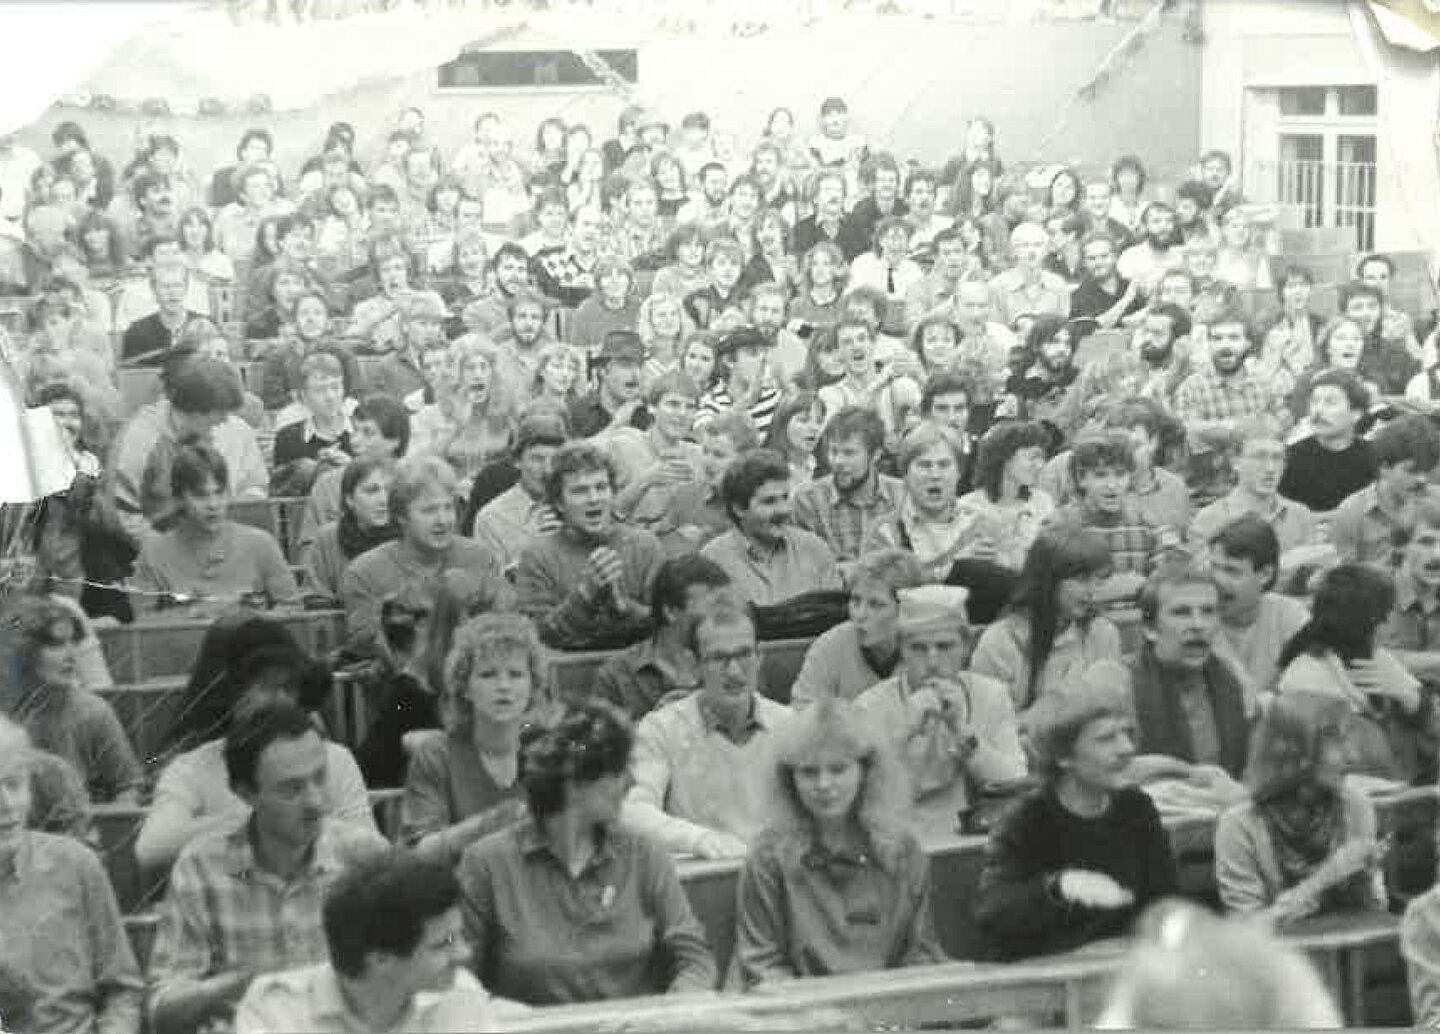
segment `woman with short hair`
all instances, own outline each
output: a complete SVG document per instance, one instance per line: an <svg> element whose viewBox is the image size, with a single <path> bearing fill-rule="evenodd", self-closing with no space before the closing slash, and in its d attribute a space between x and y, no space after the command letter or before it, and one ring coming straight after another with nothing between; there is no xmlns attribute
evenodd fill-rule
<svg viewBox="0 0 1440 1034"><path fill-rule="evenodd" d="M552 700L545 657L532 622L521 615L488 613L469 620L457 630L446 663L439 708L446 728L412 733L402 809L402 838L421 852L455 865L469 844L524 817L525 810L517 777L522 732L529 726L550 719Z"/></svg>
<svg viewBox="0 0 1440 1034"><path fill-rule="evenodd" d="M1038 423L1006 422L992 427L980 441L974 469L975 490L960 499L957 506L979 524L983 524L992 541L995 561L1017 570L1040 528L1056 507L1051 497L1037 486L1050 437Z"/></svg>
<svg viewBox="0 0 1440 1034"><path fill-rule="evenodd" d="M356 557L398 537L399 530L389 511L389 496L395 468L390 461L371 457L360 457L350 462L341 473L341 514L338 520L320 528L302 560L308 587L339 600L340 586L346 566Z"/></svg>
<svg viewBox="0 0 1440 1034"><path fill-rule="evenodd" d="M1380 868L1388 845L1378 840L1374 807L1362 792L1346 786L1345 778L1356 760L1352 717L1344 700L1301 691L1279 697L1265 712L1255 733L1245 779L1251 798L1221 815L1215 833L1215 872L1221 903L1230 911L1259 914L1280 924L1320 913L1358 910L1385 911L1387 900Z"/></svg>
<svg viewBox="0 0 1440 1034"><path fill-rule="evenodd" d="M851 700L879 682L893 675L901 660L897 624L899 591L922 585L925 575L914 555L907 550L891 548L862 554L850 579L848 619L820 635L808 648L791 691L791 704L797 707L830 697Z"/></svg>
<svg viewBox="0 0 1440 1034"><path fill-rule="evenodd" d="M715 962L679 880L674 861L660 844L630 832L617 822L628 784L633 737L629 721L609 704L590 702L571 708L553 728L540 732L522 746L518 774L530 816L469 846L459 864L466 938L473 947L472 969L492 994L533 1005L592 1001L650 994L714 990L716 978Z"/></svg>
<svg viewBox="0 0 1440 1034"><path fill-rule="evenodd" d="M987 958L1015 960L1073 950L1091 942L1126 935L1135 917L1148 905L1178 892L1176 863L1157 809L1144 791L1131 785L1129 767L1135 753L1134 721L1128 691L1120 687L1085 686L1044 698L1031 716L1031 736L1043 785L1017 804L994 831L976 897L976 918Z"/></svg>
<svg viewBox="0 0 1440 1034"><path fill-rule="evenodd" d="M908 806L903 768L876 740L859 712L847 701L827 697L801 714L781 732L776 776L780 819L756 840L741 870L737 895L736 954L740 979L745 987L803 977L854 973L947 961L934 935L928 857L905 822Z"/></svg>

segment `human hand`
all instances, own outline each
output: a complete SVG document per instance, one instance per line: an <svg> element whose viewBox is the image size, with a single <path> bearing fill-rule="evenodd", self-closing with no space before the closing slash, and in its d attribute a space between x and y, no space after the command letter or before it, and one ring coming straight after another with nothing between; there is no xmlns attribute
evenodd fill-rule
<svg viewBox="0 0 1440 1034"><path fill-rule="evenodd" d="M618 594L622 587L623 577L623 560L613 548L601 546L595 549L589 554L586 577L595 589L610 588Z"/></svg>
<svg viewBox="0 0 1440 1034"><path fill-rule="evenodd" d="M695 851L700 858L714 860L745 857L748 853L748 845L733 834L718 830L709 830L696 842Z"/></svg>
<svg viewBox="0 0 1440 1034"><path fill-rule="evenodd" d="M1060 895L1070 903L1098 909L1114 909L1127 907L1135 902L1134 894L1105 873L1072 868L1061 873L1058 885Z"/></svg>
<svg viewBox="0 0 1440 1034"><path fill-rule="evenodd" d="M564 525L554 507L546 506L536 512L535 519L535 533L543 534L558 530Z"/></svg>
<svg viewBox="0 0 1440 1034"><path fill-rule="evenodd" d="M1346 665L1346 671L1354 685L1365 693L1388 697L1406 703L1411 702L1418 695L1413 677L1397 665L1385 665L1372 658L1353 660Z"/></svg>

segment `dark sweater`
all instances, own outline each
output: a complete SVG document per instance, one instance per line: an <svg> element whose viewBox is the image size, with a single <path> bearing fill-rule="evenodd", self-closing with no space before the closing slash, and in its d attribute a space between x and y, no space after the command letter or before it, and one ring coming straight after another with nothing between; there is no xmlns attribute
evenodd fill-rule
<svg viewBox="0 0 1440 1034"><path fill-rule="evenodd" d="M1052 788L1045 788L1024 799L992 835L976 898L976 916L986 957L997 960L1014 960L1068 951L1090 942L1125 935L1135 917L1154 901L1176 893L1178 882L1174 858L1157 810L1145 792L1131 788L1116 792L1109 810L1098 818L1081 818L1060 804ZM1134 905L1123 909L1093 909L1064 902L1052 889L1052 878L1067 869L1084 869L1106 874L1134 893Z"/></svg>
<svg viewBox="0 0 1440 1034"><path fill-rule="evenodd" d="M1287 447L1286 467L1278 489L1282 496L1304 504L1316 513L1327 513L1334 510L1345 498L1368 485L1375 479L1376 465L1369 443L1357 437L1347 449L1337 452L1324 448L1312 435Z"/></svg>

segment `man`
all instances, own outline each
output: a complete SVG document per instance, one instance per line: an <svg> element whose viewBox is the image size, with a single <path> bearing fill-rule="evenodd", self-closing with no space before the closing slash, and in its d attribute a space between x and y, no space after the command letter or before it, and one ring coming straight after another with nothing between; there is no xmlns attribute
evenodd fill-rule
<svg viewBox="0 0 1440 1034"><path fill-rule="evenodd" d="M210 833L190 842L181 852L170 878L152 958L151 1020L156 1034L187 1034L215 1022L227 1022L256 975L324 961L326 954L322 925L322 898L348 865L388 850L385 841L371 830L325 818L326 745L307 714L285 694L268 694L248 699L235 713L225 741L225 760L232 788L252 808L249 817L232 831Z"/></svg>
<svg viewBox="0 0 1440 1034"><path fill-rule="evenodd" d="M777 383L790 384L804 370L809 358L808 340L799 336L804 324L801 320L787 321L788 292L786 288L776 282L761 282L749 289L746 304L749 325L769 343L769 369Z"/></svg>
<svg viewBox="0 0 1440 1034"><path fill-rule="evenodd" d="M647 639L608 658L597 673L594 694L610 701L635 721L701 686L698 662L691 648L694 623L719 590L730 586L730 578L714 563L694 553L666 559L656 574L650 601L655 632Z"/></svg>
<svg viewBox="0 0 1440 1034"><path fill-rule="evenodd" d="M450 866L398 851L359 864L339 877L327 893L322 912L328 961L255 978L236 1009L235 1034L270 1034L285 1030L329 1034L396 1032L440 1032L460 1029L486 1029L494 1023L493 1003L466 966L467 953L460 912L461 888Z"/></svg>
<svg viewBox="0 0 1440 1034"><path fill-rule="evenodd" d="M1095 590L1096 599L1106 602L1134 598L1163 545L1160 531L1141 512L1130 488L1136 467L1131 440L1126 431L1111 429L1084 432L1074 440L1069 462L1075 485L1076 501L1058 510L1052 520L1068 520L1077 526L1093 529L1101 535L1110 551L1112 572Z"/></svg>
<svg viewBox="0 0 1440 1034"><path fill-rule="evenodd" d="M1209 575L1188 566L1179 570L1162 567L1143 588L1138 599L1144 642L1138 655L1128 663L1098 662L1087 671L1083 680L1096 685L1130 684L1136 713L1138 756L1132 761L1132 773L1138 783L1180 778L1207 792L1215 802L1234 803L1245 793L1238 783L1247 760L1250 728L1243 683L1229 664L1218 658L1213 647L1219 624L1220 592Z"/></svg>
<svg viewBox="0 0 1440 1034"><path fill-rule="evenodd" d="M1191 372L1188 349L1188 338L1192 328L1191 317L1186 309L1172 303L1158 302L1143 310L1135 334L1133 346L1144 364L1146 374L1140 393L1171 408L1175 392Z"/></svg>
<svg viewBox="0 0 1440 1034"><path fill-rule="evenodd" d="M719 228L728 218L729 175L724 165L716 160L706 161L699 171L695 180L699 186L699 194L686 203L677 213L676 222L681 223L694 223L710 229Z"/></svg>
<svg viewBox="0 0 1440 1034"><path fill-rule="evenodd" d="M1309 620L1309 612L1302 602L1272 591L1281 568L1281 548L1274 527L1256 515L1243 515L1221 526L1208 540L1208 565L1219 594L1219 632L1214 641L1215 650L1243 679L1248 714L1253 714L1260 694L1269 690L1279 673L1279 657L1293 635Z"/></svg>
<svg viewBox="0 0 1440 1034"><path fill-rule="evenodd" d="M317 351L305 357L300 364L300 400L307 414L303 420L280 427L275 436L272 460L271 496L276 497L307 495L319 474L343 468L349 461L353 452L351 419L346 410L343 367L339 359L332 354Z"/></svg>
<svg viewBox="0 0 1440 1034"><path fill-rule="evenodd" d="M399 315L397 346L377 364L369 377L369 386L373 392L399 400L426 388L422 356L443 340L443 329L447 311L439 294L431 291L414 291L397 300Z"/></svg>
<svg viewBox="0 0 1440 1034"><path fill-rule="evenodd" d="M905 310L907 324L912 326L926 315L952 302L961 282L975 267L960 232L952 227L937 232L933 240L935 259L932 270L911 286L906 295Z"/></svg>
<svg viewBox="0 0 1440 1034"><path fill-rule="evenodd" d="M666 523L676 489L683 485L698 483L704 475L699 445L691 440L701 390L686 374L677 370L662 375L651 384L646 395L653 423L645 432L631 427L615 427L595 439L610 455L616 466L618 492L615 503L616 517L635 526L655 531Z"/></svg>
<svg viewBox="0 0 1440 1034"><path fill-rule="evenodd" d="M834 243L843 248L841 243L845 205L846 181L843 173L835 170L818 173L812 184L814 208L814 213L801 220L795 225L792 242L793 253L798 257L802 257L815 245L823 241Z"/></svg>
<svg viewBox="0 0 1440 1034"><path fill-rule="evenodd" d="M121 364L127 366L155 367L162 365L182 331L195 319L202 318L204 314L192 310L186 305L191 275L188 265L181 261L157 262L150 271L150 281L157 305L157 311L130 324L123 333L121 343Z"/></svg>
<svg viewBox="0 0 1440 1034"><path fill-rule="evenodd" d="M371 394L362 399L350 415L350 447L354 457L396 461L408 450L410 432L410 418L405 406L396 399L380 394ZM325 471L318 476L308 496L296 545L301 552L312 542L318 529L329 522L338 520L341 514L341 483L344 469Z"/></svg>
<svg viewBox="0 0 1440 1034"><path fill-rule="evenodd" d="M614 519L615 471L608 454L592 443L570 441L555 452L546 484L546 499L559 515L561 526L534 539L522 549L514 577L520 610L536 622L541 639L554 649L569 650L612 648L633 643L649 631L651 611L641 600L649 600L653 580L663 557L659 543L652 533L620 524Z"/></svg>
<svg viewBox="0 0 1440 1034"><path fill-rule="evenodd" d="M1211 370L1196 370L1176 390L1174 410L1192 437L1217 430L1227 431L1240 419L1269 416L1278 409L1278 402L1270 388L1256 380L1245 368L1244 362L1251 345L1247 318L1240 309L1226 305L1218 308L1203 320L1211 361Z"/></svg>
<svg viewBox="0 0 1440 1034"><path fill-rule="evenodd" d="M700 688L687 696L650 712L637 725L630 769L633 782L621 814L627 827L656 839L672 851L712 859L744 856L750 841L767 827L775 813L774 786L777 741L791 715L790 709L761 695L758 686L760 655L753 622L748 611L727 594L712 601L692 623L690 647L699 665Z"/></svg>
<svg viewBox="0 0 1440 1034"><path fill-rule="evenodd" d="M975 393L974 385L963 374L943 370L929 376L922 390L920 412L922 419L936 423L951 430L957 443L957 495L964 495L971 490L975 458L978 451L975 436L971 430L973 423L971 400Z"/></svg>
<svg viewBox="0 0 1440 1034"><path fill-rule="evenodd" d="M509 321L510 301L523 293L536 293L531 285L529 256L521 246L508 240L496 250L490 261L493 284L489 294L467 305L461 313L461 322L466 330L477 332L494 339L505 329ZM542 294L541 299L548 312L549 303Z"/></svg>
<svg viewBox="0 0 1440 1034"><path fill-rule="evenodd" d="M546 484L554 454L568 439L564 417L557 412L536 409L523 415L516 432L513 449L519 480L482 507L475 516L471 532L473 538L493 552L506 572L512 573L526 545L535 537L556 530L561 521L546 497Z"/></svg>
<svg viewBox="0 0 1440 1034"><path fill-rule="evenodd" d="M893 156L881 152L866 162L861 174L861 183L868 191L844 218L839 241L847 262L852 262L860 254L869 250L873 245L875 230L882 218L893 216L903 217L909 215L909 206L900 196L901 171Z"/></svg>
<svg viewBox="0 0 1440 1034"><path fill-rule="evenodd" d="M1342 562L1364 562L1391 569L1396 533L1411 523L1416 505L1435 493L1429 482L1431 473L1440 463L1440 435L1426 416L1408 415L1388 423L1373 436L1370 443L1377 470L1374 483L1350 495L1335 509L1331 527L1331 537Z"/></svg>
<svg viewBox="0 0 1440 1034"><path fill-rule="evenodd" d="M125 284L114 306L113 322L116 328L127 328L132 324L157 312L158 306L151 277L135 281ZM185 259L180 242L176 237L152 236L141 246L138 258L152 272L157 265L184 263ZM184 305L193 313L207 315L211 314L211 302L208 284L204 276L189 276Z"/></svg>
<svg viewBox="0 0 1440 1034"><path fill-rule="evenodd" d="M593 294L595 287L594 269L602 254L607 219L599 207L587 206L574 212L569 240L565 244L549 247L537 253L531 265L536 287L546 296L567 309L574 309Z"/></svg>
<svg viewBox="0 0 1440 1034"><path fill-rule="evenodd" d="M704 546L700 553L726 571L739 595L749 603L773 606L810 592L842 588L834 553L820 536L791 524L791 476L788 463L774 451L761 449L740 457L727 470L722 481L721 496L733 527Z"/></svg>
<svg viewBox="0 0 1440 1034"><path fill-rule="evenodd" d="M993 298L989 285L976 281L962 281L950 301L935 311L953 318L961 330L960 358L958 366L970 366L983 371L993 385L1002 383L1013 351L1018 343L1016 336L1008 327L991 319Z"/></svg>
<svg viewBox="0 0 1440 1034"><path fill-rule="evenodd" d="M1085 181L1081 214L1087 224L1087 235L1104 235L1113 242L1117 255L1131 243L1131 233L1128 227L1110 215L1113 191L1111 180L1103 177Z"/></svg>
<svg viewBox="0 0 1440 1034"><path fill-rule="evenodd" d="M909 218L912 228L910 243L910 257L927 269L935 259L934 246L938 235L954 225L953 217L938 213L937 204L938 197L936 176L934 172L922 169L916 169L909 173L905 183L904 197L909 209Z"/></svg>
<svg viewBox="0 0 1440 1034"><path fill-rule="evenodd" d="M1093 329L1107 330L1115 328L1124 320L1144 308L1144 301L1138 285L1121 277L1116 271L1116 246L1109 237L1093 234L1084 239L1081 252L1086 274L1070 298L1069 318L1092 321Z"/></svg>
<svg viewBox="0 0 1440 1034"><path fill-rule="evenodd" d="M1340 287L1339 304L1342 313L1359 324L1365 336L1365 343L1357 370L1360 376L1375 383L1384 395L1403 395L1412 377L1420 372L1419 351L1412 336L1395 339L1393 323L1387 328L1385 319L1386 301L1381 289L1362 281L1355 281Z"/></svg>
<svg viewBox="0 0 1440 1034"><path fill-rule="evenodd" d="M1395 261L1384 253L1374 253L1362 257L1356 265L1356 278L1380 291L1382 302L1382 313L1380 325L1380 337L1389 344L1403 344L1409 353L1424 365L1420 346L1416 339L1413 323L1409 315L1393 305L1391 298L1391 285L1395 272Z"/></svg>
<svg viewBox="0 0 1440 1034"><path fill-rule="evenodd" d="M140 257L150 241L158 238L175 239L178 235L178 218L173 187L168 178L148 170L137 175L130 185L131 205L123 206L125 210L117 215L117 221L133 256ZM111 210L123 207L119 202Z"/></svg>
<svg viewBox="0 0 1440 1034"><path fill-rule="evenodd" d="M518 401L524 401L533 397L541 349L555 340L547 325L549 309L542 295L524 286L509 296L506 307L508 318L506 325L493 337L496 349L495 374L498 383Z"/></svg>
<svg viewBox="0 0 1440 1034"><path fill-rule="evenodd" d="M160 476L164 463L155 453L173 454L184 439L197 438L209 441L225 458L233 498L265 498L269 479L254 431L237 414L244 399L237 371L219 360L191 357L178 361L178 369L166 370L164 401L141 408L121 430L112 449L108 470L109 487L123 526L137 540L149 534L152 523L166 524L174 517L168 475Z"/></svg>
<svg viewBox="0 0 1440 1034"><path fill-rule="evenodd" d="M1235 455L1233 466L1237 483L1231 491L1198 511L1192 521L1188 535L1191 546L1201 550L1227 525L1236 519L1248 515L1256 516L1273 528L1282 558L1287 551L1315 543L1318 527L1316 517L1305 504L1283 497L1279 492L1287 458L1286 447L1269 420L1257 419L1245 422L1234 429L1231 445Z"/></svg>
<svg viewBox="0 0 1440 1034"><path fill-rule="evenodd" d="M1070 290L1064 279L1044 269L1043 262L1048 242L1043 226L1023 221L1010 232L1010 248L1015 264L992 278L989 285L995 318L1006 326L1013 326L1020 315L1067 315L1070 307Z"/></svg>
<svg viewBox="0 0 1440 1034"><path fill-rule="evenodd" d="M1368 390L1350 371L1331 369L1316 375L1309 384L1308 417L1312 433L1288 446L1284 474L1278 487L1281 494L1307 506L1316 513L1330 513L1346 498L1370 484L1375 479L1376 467L1370 443L1356 434L1357 423L1367 412L1370 402Z"/></svg>
<svg viewBox="0 0 1440 1034"><path fill-rule="evenodd" d="M1146 296L1153 294L1162 273L1174 263L1173 243L1175 224L1174 208L1162 202L1152 202L1145 207L1141 220L1143 234L1140 240L1122 252L1117 264L1119 275L1127 280L1135 282Z"/></svg>
<svg viewBox="0 0 1440 1034"><path fill-rule="evenodd" d="M880 741L906 761L914 803L914 820L920 836L954 836L962 813L976 802L971 787L1017 782L1026 776L1026 763L1009 689L1000 682L964 671L976 635L967 617L967 590L952 586L928 585L899 591L898 630L901 655L901 671L860 694L855 702Z"/></svg>
<svg viewBox="0 0 1440 1034"><path fill-rule="evenodd" d="M1395 573L1396 605L1379 638L1379 643L1394 653L1410 672L1423 680L1433 683L1440 679L1440 502L1428 498L1415 508L1413 523L1402 532L1403 542L1399 545L1401 560Z"/></svg>
<svg viewBox="0 0 1440 1034"><path fill-rule="evenodd" d="M572 433L578 438L589 438L611 429L631 427L643 430L650 426L651 416L644 406L641 375L645 356L644 344L634 331L616 330L605 334L599 353L593 359L598 388L572 403L569 418Z"/></svg>
<svg viewBox="0 0 1440 1034"><path fill-rule="evenodd" d="M873 409L849 405L833 415L824 430L824 445L831 473L797 488L792 502L795 524L818 536L831 548L845 576L853 566L874 524L898 510L904 491L900 481L878 471L886 440L884 424Z"/></svg>
<svg viewBox="0 0 1440 1034"><path fill-rule="evenodd" d="M1233 164L1229 153L1221 150L1209 150L1200 158L1199 181L1209 190L1209 203L1212 208L1227 207L1245 203L1233 178Z"/></svg>
<svg viewBox="0 0 1440 1034"><path fill-rule="evenodd" d="M26 828L32 809L35 752L26 733L9 719L0 715L0 919L6 934L0 946L0 969L21 976L33 995L29 1031L95 1031L101 1034L139 1034L144 983L123 926L119 907L102 863L91 848L78 840Z"/></svg>

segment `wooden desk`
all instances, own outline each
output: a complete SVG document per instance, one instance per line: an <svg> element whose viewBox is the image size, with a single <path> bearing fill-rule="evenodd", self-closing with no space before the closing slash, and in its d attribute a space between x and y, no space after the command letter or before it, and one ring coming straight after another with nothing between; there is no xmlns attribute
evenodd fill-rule
<svg viewBox="0 0 1440 1034"><path fill-rule="evenodd" d="M768 697L788 704L795 678L798 674L806 652L813 639L791 639L768 641L760 643L761 660L760 685ZM561 700L587 699L593 692L595 677L602 665L613 655L614 651L588 651L584 652L555 652L551 653L554 687Z"/></svg>
<svg viewBox="0 0 1440 1034"><path fill-rule="evenodd" d="M195 663L201 640L214 618L165 617L161 615L126 625L96 630L113 682L125 685L141 685L158 678L187 675ZM344 613L338 610L312 611L284 609L260 613L284 623L296 637L302 647L314 655L323 657L342 642L344 630Z"/></svg>

